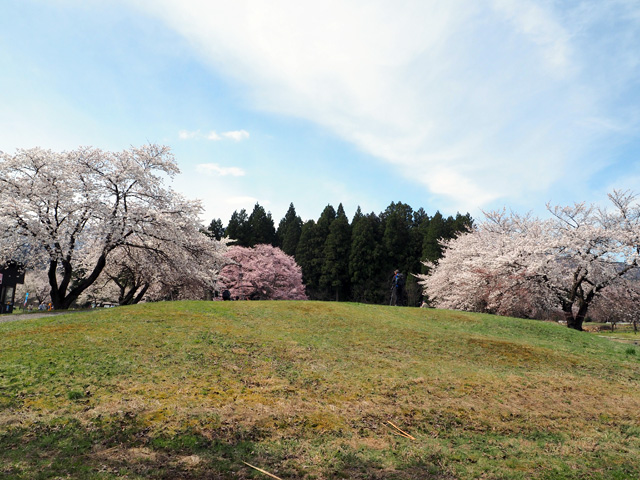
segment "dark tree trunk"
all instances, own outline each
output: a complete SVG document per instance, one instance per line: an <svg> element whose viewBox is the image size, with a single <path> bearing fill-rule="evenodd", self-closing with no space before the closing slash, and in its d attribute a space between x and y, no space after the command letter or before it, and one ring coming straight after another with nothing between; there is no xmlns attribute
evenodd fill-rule
<svg viewBox="0 0 640 480"><path fill-rule="evenodd" d="M118 301L119 305L128 305L132 304L135 295L139 288L139 286L134 282L130 287L130 288L127 292L127 283L119 285L120 289L120 293Z"/></svg>
<svg viewBox="0 0 640 480"><path fill-rule="evenodd" d="M134 298L132 303L135 304L139 303L142 299L146 293L150 286L150 284L148 283L146 283L136 297Z"/></svg>
<svg viewBox="0 0 640 480"><path fill-rule="evenodd" d="M51 261L48 274L51 290L50 294L52 303L55 310L67 310L80 295L90 286L94 283L106 265L106 257L104 253L99 258L91 274L81 282L78 286L74 288L67 294L66 291L70 282L71 274L71 269L65 265L65 270L63 280L59 286L56 278L57 262Z"/></svg>
<svg viewBox="0 0 640 480"><path fill-rule="evenodd" d="M588 302L582 302L579 307L575 315L574 316L573 309L573 304L568 302L563 302L562 308L564 316L567 322L567 327L580 331L583 331L583 323L586 317L588 306Z"/></svg>
<svg viewBox="0 0 640 480"><path fill-rule="evenodd" d="M580 326L579 330L582 330L582 325L583 323L586 319L588 308L590 303L584 302L580 307L576 316L580 323Z"/></svg>
<svg viewBox="0 0 640 480"><path fill-rule="evenodd" d="M567 327L581 331L582 329L582 322L578 323L576 318L573 313L573 303L567 302L563 302L562 307L564 317L567 323Z"/></svg>
<svg viewBox="0 0 640 480"><path fill-rule="evenodd" d="M121 294L119 300L119 305L131 305L139 303L142 299L146 293L150 285L146 283L142 285L137 285L133 287L125 294L125 290L124 286L121 290Z"/></svg>

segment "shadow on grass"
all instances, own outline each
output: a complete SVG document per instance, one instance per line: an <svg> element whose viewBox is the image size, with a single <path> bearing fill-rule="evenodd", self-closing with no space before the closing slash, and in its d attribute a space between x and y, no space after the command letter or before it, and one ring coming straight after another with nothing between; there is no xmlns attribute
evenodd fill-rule
<svg viewBox="0 0 640 480"><path fill-rule="evenodd" d="M0 479L41 480L58 478L73 479L205 479L235 479L268 478L264 474L250 468L244 462L259 466L283 479L349 479L446 480L454 478L438 466L439 459L432 458L406 464L402 470L392 470L351 447L343 446L325 456L318 465L302 465L299 455L304 448L294 440L277 442L261 437L256 431L243 431L222 427L218 434L220 438L210 438L188 431L151 435L148 429L142 426L134 414L122 413L108 418L96 417L88 424L82 424L75 418L59 418L54 421L4 427L0 432Z"/></svg>
<svg viewBox="0 0 640 480"><path fill-rule="evenodd" d="M251 458L251 452L255 449L254 442L240 439L236 442L209 439L184 432L172 436L164 435L150 436L133 415L127 413L106 419L98 417L90 425L81 425L76 419L61 419L48 423L34 423L27 428L18 426L8 429L0 435L0 478L25 479L74 478L83 479L140 478L171 479L175 478L195 479L242 478L242 460Z"/></svg>

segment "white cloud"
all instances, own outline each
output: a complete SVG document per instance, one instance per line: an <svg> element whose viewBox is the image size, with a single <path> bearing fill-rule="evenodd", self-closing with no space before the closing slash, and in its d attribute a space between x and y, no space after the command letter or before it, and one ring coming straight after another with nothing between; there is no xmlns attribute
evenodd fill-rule
<svg viewBox="0 0 640 480"><path fill-rule="evenodd" d="M259 201L255 198L250 196L231 196L224 198L224 202L227 206L247 208L248 205L253 205Z"/></svg>
<svg viewBox="0 0 640 480"><path fill-rule="evenodd" d="M185 140L197 138L200 136L200 131L193 131L181 130L179 133L179 138L183 140Z"/></svg>
<svg viewBox="0 0 640 480"><path fill-rule="evenodd" d="M222 136L236 141L240 141L246 139L248 139L250 135L248 134L250 133L245 130L241 130L237 131L230 131L222 133Z"/></svg>
<svg viewBox="0 0 640 480"><path fill-rule="evenodd" d="M223 167L215 163L209 163L205 164L201 164L197 165L196 170L201 173L210 175L227 176L233 176L237 177L245 175L245 171L238 167Z"/></svg>
<svg viewBox="0 0 640 480"><path fill-rule="evenodd" d="M212 141L220 141L224 139L229 139L237 142L243 140L248 139L251 135L245 130L229 131L218 134L217 132L213 130L206 134L202 134L200 130L193 131L181 130L179 133L179 138L183 140L198 139L206 139Z"/></svg>
<svg viewBox="0 0 640 480"><path fill-rule="evenodd" d="M538 2L533 2L529 0L493 0L493 5L497 12L501 12L512 23L516 32L529 39L539 47L536 51L547 68L549 75L562 75L570 65L571 49L569 33L554 16L554 12L546 8Z"/></svg>
<svg viewBox="0 0 640 480"><path fill-rule="evenodd" d="M602 139L592 120L618 125L607 102L615 96L610 89L622 90L637 75L638 63L632 53L639 17L629 17L627 30L611 39L590 36L591 31L604 28L599 16L579 7L564 9L555 2L496 0L490 4L453 0L446 2L366 2L338 0L311 3L290 0L218 2L199 0L138 0L138 4L187 38L204 61L244 86L244 92L256 108L313 121L364 150L394 165L394 171L421 182L431 191L468 210L508 196L522 198L565 182L568 175L585 178L598 167L583 168L594 142ZM237 131L220 134L223 138L240 139L249 137ZM622 19L625 5L615 4Z"/></svg>

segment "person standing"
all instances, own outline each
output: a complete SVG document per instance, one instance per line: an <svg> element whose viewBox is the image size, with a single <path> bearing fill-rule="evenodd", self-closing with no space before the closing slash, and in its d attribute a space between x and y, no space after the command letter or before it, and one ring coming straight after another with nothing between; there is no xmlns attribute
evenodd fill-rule
<svg viewBox="0 0 640 480"><path fill-rule="evenodd" d="M403 306L404 286L405 282L404 275L397 269L395 269L392 284L391 305L396 306Z"/></svg>

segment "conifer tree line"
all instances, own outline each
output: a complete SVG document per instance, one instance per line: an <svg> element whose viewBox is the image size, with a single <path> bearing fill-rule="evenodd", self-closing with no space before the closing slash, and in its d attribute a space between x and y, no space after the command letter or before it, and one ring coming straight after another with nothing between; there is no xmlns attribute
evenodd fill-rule
<svg viewBox="0 0 640 480"><path fill-rule="evenodd" d="M233 213L225 228L220 219L214 219L207 228L207 233L218 240L225 236L235 240L237 245L251 247L260 244L269 244L280 248L289 255L293 256L302 269L307 294L311 300L351 301L382 304L389 303L391 281L395 268L406 275L406 305L420 305L423 290L411 274L426 273L423 261L435 262L443 255L439 241L453 238L457 233L469 230L473 222L469 214L444 217L439 211L430 217L422 208L415 210L408 204L392 202L383 212L364 214L359 206L350 222L341 203L336 210L331 204L326 206L317 220L303 222L292 203L277 227L270 213L257 203L250 214L244 209Z"/></svg>

